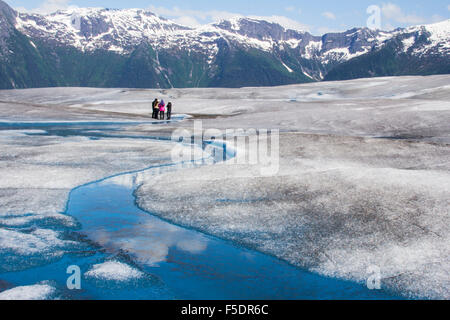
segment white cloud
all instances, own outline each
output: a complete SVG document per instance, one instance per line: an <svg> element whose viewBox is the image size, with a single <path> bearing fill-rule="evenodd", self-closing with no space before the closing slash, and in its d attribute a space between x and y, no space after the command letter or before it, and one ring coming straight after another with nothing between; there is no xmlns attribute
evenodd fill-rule
<svg viewBox="0 0 450 320"><path fill-rule="evenodd" d="M44 0L39 6L39 7L29 10L23 7L19 7L15 8L17 11L22 12L30 12L34 13L43 14L43 15L55 12L59 10L63 10L76 7L77 6L71 5L70 4L71 0Z"/></svg>
<svg viewBox="0 0 450 320"><path fill-rule="evenodd" d="M285 11L292 13L296 13L301 14L302 12L303 11L299 8L297 8L293 6L287 6L289 7L285 7Z"/></svg>
<svg viewBox="0 0 450 320"><path fill-rule="evenodd" d="M273 15L275 16L248 16L248 18L259 20L265 20L269 22L281 24L280 25L287 29L290 29L302 31L307 31L311 28L308 26L297 21L284 16L279 16Z"/></svg>
<svg viewBox="0 0 450 320"><path fill-rule="evenodd" d="M295 11L295 7L293 6L289 6L284 9L289 12L294 12Z"/></svg>
<svg viewBox="0 0 450 320"><path fill-rule="evenodd" d="M333 20L337 19L336 18L335 14L331 12L327 11L328 12L323 12L322 15L328 19Z"/></svg>
<svg viewBox="0 0 450 320"><path fill-rule="evenodd" d="M390 23L386 23L384 26L384 30L388 31L392 31L393 30L397 28L395 27Z"/></svg>
<svg viewBox="0 0 450 320"><path fill-rule="evenodd" d="M448 11L450 11L450 5L447 6Z"/></svg>
<svg viewBox="0 0 450 320"><path fill-rule="evenodd" d="M447 19L445 19L445 18L437 14L433 15L431 18L431 22L434 23L440 22Z"/></svg>
<svg viewBox="0 0 450 320"><path fill-rule="evenodd" d="M223 11L218 11L214 10L208 12L208 16L211 20L213 22L217 22L221 20L226 20L239 17L243 17L244 16L240 14Z"/></svg>
<svg viewBox="0 0 450 320"><path fill-rule="evenodd" d="M192 27L197 27L202 25L198 20L193 17L189 16L182 16L171 19L176 23L180 25Z"/></svg>
<svg viewBox="0 0 450 320"><path fill-rule="evenodd" d="M19 12L26 13L30 11L24 7L14 7L14 11L15 10Z"/></svg>
<svg viewBox="0 0 450 320"><path fill-rule="evenodd" d="M208 11L192 10L186 9L182 9L178 7L168 8L160 6L158 7L151 5L147 9L163 17L168 18L180 24L181 24L193 27L197 27L197 26L226 19L230 19L236 17L242 17L242 15L234 13L223 11L214 10Z"/></svg>
<svg viewBox="0 0 450 320"><path fill-rule="evenodd" d="M209 23L224 20L228 20L234 18L242 18L246 17L241 14L231 12L214 10L209 11L191 10L182 9L178 7L174 7L170 9L162 6L158 7L151 5L147 9L159 15L170 19L180 24L195 27ZM285 28L297 30L309 30L309 27L297 21L284 16L275 16L248 16L248 18L260 20L264 20L282 25Z"/></svg>
<svg viewBox="0 0 450 320"><path fill-rule="evenodd" d="M392 3L384 3L382 6L382 13L385 18L389 20L392 20L399 23L406 24L419 24L424 22L423 18L413 14L405 14L402 9L398 6Z"/></svg>
<svg viewBox="0 0 450 320"><path fill-rule="evenodd" d="M317 31L319 35L322 35L330 33L336 33L344 31L342 30L332 28L324 27L320 27L315 29L317 30Z"/></svg>

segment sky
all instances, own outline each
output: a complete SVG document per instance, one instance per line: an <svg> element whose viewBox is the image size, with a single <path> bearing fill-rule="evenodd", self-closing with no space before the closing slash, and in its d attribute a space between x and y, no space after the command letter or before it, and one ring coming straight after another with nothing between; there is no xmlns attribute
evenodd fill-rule
<svg viewBox="0 0 450 320"><path fill-rule="evenodd" d="M365 0L349 0L345 1L327 0L318 1L314 0L305 1L301 0L257 0L253 1L233 0L222 1L204 0L126 0L4 0L12 7L19 11L34 12L44 14L71 7L139 8L147 9L159 15L184 25L197 26L237 16L244 16L254 18L260 18L270 21L279 23L285 27L300 30L308 31L314 34L323 34L329 32L349 30L353 27L363 27L368 26L367 21L375 15L380 29L389 30L400 27L438 22L450 18L450 0L393 0L389 1ZM369 6L375 6L375 11L367 12Z"/></svg>

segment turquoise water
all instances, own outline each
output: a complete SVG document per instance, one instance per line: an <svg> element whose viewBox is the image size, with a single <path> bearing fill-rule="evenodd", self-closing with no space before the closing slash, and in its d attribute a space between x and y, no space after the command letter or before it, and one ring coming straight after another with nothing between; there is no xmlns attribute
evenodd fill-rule
<svg viewBox="0 0 450 320"><path fill-rule="evenodd" d="M167 164L156 166L140 171L121 174L75 188L70 195L65 213L75 218L79 224L78 228L65 230L67 237L76 239L80 243L61 258L17 272L1 272L0 279L8 286L27 285L48 279L58 290L63 298L70 299L397 299L398 297L381 290L370 290L361 284L325 277L300 269L271 256L244 248L236 244L172 224L138 208L134 194L143 177L148 179L162 171L182 170L186 166L203 165L199 163ZM96 264L112 259L121 261L142 270L146 274L142 279L122 283L110 280L95 280L83 277L81 290L67 290L65 284L68 276L65 271L69 265L79 265L83 273ZM88 131L78 128L74 130L64 131L64 135L86 135ZM48 129L48 133L57 134L59 129ZM225 146L216 143L216 149ZM103 132L99 138L109 135ZM232 152L228 151L228 156L233 156ZM0 261L8 261L0 256Z"/></svg>

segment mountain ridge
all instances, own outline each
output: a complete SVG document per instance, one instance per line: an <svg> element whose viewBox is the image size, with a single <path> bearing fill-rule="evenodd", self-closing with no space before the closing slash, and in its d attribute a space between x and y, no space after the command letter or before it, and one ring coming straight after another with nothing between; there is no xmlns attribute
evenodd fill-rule
<svg viewBox="0 0 450 320"><path fill-rule="evenodd" d="M305 31L287 29L276 23L248 18L235 18L194 28L180 25L142 9L73 8L46 15L19 13L0 0L0 34L4 33L0 40L1 57L7 64L0 73L0 87L5 88L44 86L112 86L169 88L174 87L223 86L227 87L277 85L366 76L391 75L386 73L401 73L405 71L386 68L376 72L369 65L378 58L373 54L384 50L391 41L398 42L398 37L409 35L395 50L402 50L405 55L402 61L414 56L416 61L426 60L433 65L424 72L439 72L439 68L429 61L438 61L447 70L450 37L448 32L450 20L435 25L421 26L391 31L370 30L366 28L356 28L340 33L329 33L322 36L315 36ZM27 64L38 64L36 80L45 72L45 81L27 81ZM22 61L19 80L10 60L13 56ZM16 51L10 50L15 45Z"/></svg>

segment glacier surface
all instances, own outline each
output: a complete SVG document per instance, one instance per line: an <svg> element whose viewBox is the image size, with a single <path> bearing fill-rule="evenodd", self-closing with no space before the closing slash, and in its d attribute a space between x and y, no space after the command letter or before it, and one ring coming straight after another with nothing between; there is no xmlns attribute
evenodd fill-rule
<svg viewBox="0 0 450 320"><path fill-rule="evenodd" d="M381 268L382 286L409 297L450 298L449 256L450 132L450 76L444 76L365 79L268 88L144 90L123 89L56 88L0 91L0 230L0 252L9 260L1 260L2 272L20 270L17 260L29 258L28 268L60 259L65 252L76 250L83 245L64 235L78 224L76 220L63 214L69 192L77 186L115 174L145 168L153 164L170 162L173 145L167 142L132 138L159 135L169 138L174 129L191 129L194 121L201 120L204 128L281 129L279 174L270 177L260 176L260 166L226 163L142 177L136 196L140 207L166 219L271 254L300 267L328 276L364 282L371 265ZM151 101L156 97L174 102L174 113L190 115L185 121L153 124L149 118ZM91 133L98 134L98 139L67 133L63 122L84 126L91 121ZM44 123L56 123L59 131L48 135ZM4 298L23 289L2 291ZM113 125L120 122L124 130L116 132ZM119 135L115 137L101 137L102 132Z"/></svg>

